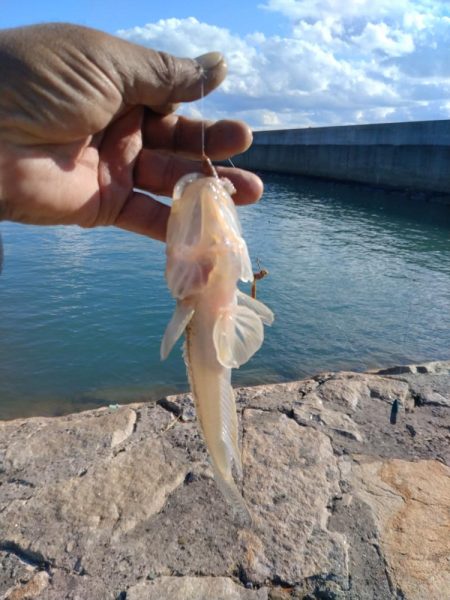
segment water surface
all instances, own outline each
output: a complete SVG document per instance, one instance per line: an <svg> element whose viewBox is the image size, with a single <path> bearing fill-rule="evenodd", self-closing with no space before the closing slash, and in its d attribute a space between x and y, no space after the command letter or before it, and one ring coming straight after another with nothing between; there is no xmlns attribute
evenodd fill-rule
<svg viewBox="0 0 450 600"><path fill-rule="evenodd" d="M325 370L348 369L363 370L380 366L450 357L450 210L448 206L411 201L398 194L341 184L324 183L295 177L264 175L266 190L260 205L238 209L255 268L258 260L271 274L258 284L258 297L273 309L277 318L272 328L267 329L264 348L246 365L234 373L234 384L256 384L298 378ZM111 228L84 231L74 227L39 228L3 223L4 269L0 279L0 419L33 414L57 414L101 405L157 398L167 393L186 389L186 375L178 346L164 364L159 361L159 343L174 306L164 282L164 247L160 243Z"/></svg>

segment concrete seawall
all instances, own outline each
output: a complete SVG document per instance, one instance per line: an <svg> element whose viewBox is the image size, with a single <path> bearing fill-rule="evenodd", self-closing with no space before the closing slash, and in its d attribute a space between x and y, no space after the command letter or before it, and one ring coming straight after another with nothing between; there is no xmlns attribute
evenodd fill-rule
<svg viewBox="0 0 450 600"><path fill-rule="evenodd" d="M252 170L263 170L383 186L410 191L426 192L432 195L450 195L450 120L415 122L263 131L255 131L253 145L248 151L232 159L236 166Z"/></svg>

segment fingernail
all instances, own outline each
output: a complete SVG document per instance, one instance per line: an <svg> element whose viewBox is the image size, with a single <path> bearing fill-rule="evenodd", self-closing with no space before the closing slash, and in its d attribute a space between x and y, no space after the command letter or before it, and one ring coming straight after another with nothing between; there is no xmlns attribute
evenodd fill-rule
<svg viewBox="0 0 450 600"><path fill-rule="evenodd" d="M207 53L195 58L195 61L201 66L204 71L208 71L216 67L220 62L224 60L222 53L215 51L217 52L211 52Z"/></svg>

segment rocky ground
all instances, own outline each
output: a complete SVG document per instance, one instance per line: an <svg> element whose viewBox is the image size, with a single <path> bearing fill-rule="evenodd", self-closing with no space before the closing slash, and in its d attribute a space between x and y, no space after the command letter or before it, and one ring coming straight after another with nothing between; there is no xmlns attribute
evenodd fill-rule
<svg viewBox="0 0 450 600"><path fill-rule="evenodd" d="M445 600L450 594L450 362L398 368L372 373L325 373L303 381L238 390L244 470L242 490L255 520L251 529L239 529L215 485L188 395L171 397L155 403L115 407L55 418L34 418L0 423L0 597L6 600L165 600L205 600L370 599Z"/></svg>

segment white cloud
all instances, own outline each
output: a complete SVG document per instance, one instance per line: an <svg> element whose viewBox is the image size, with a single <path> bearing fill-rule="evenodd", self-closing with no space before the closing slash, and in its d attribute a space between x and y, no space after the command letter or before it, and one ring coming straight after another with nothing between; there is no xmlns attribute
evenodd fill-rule
<svg viewBox="0 0 450 600"><path fill-rule="evenodd" d="M222 85L221 91L252 95L255 91L255 85L259 85L258 66L261 60L257 55L257 45L266 43L264 35L252 35L246 40L230 33L227 29L200 22L193 17L183 19L172 18L148 24L143 27L137 27L127 30L122 30L117 33L126 39L180 56L194 57L213 50L220 50L225 54L228 62L232 66L229 76Z"/></svg>
<svg viewBox="0 0 450 600"><path fill-rule="evenodd" d="M415 12L405 12L403 19L403 24L406 29L414 29L418 31L421 31L427 27L427 15L423 13Z"/></svg>
<svg viewBox="0 0 450 600"><path fill-rule="evenodd" d="M342 34L342 26L338 19L328 16L321 20L318 20L314 22L309 22L305 20L301 20L293 24L292 32L294 37L306 41L317 43L331 44L338 45L340 37Z"/></svg>
<svg viewBox="0 0 450 600"><path fill-rule="evenodd" d="M351 39L354 44L366 52L379 51L384 54L394 56L400 56L404 54L413 52L415 47L413 37L410 33L405 33L398 29L392 29L385 22L377 23L368 22L360 36L353 36Z"/></svg>
<svg viewBox="0 0 450 600"><path fill-rule="evenodd" d="M200 22L193 17L184 19L173 18L161 20L155 23L149 23L142 27L138 26L131 29L118 31L118 34L127 39L133 40L179 56L193 56L205 53L217 46L223 45L228 48L234 46L238 53L245 45L238 36L234 36L226 29Z"/></svg>
<svg viewBox="0 0 450 600"><path fill-rule="evenodd" d="M274 19L289 18L290 34L284 37L257 32L241 37L220 26L199 22L196 18L162 20L118 33L127 39L181 56L195 56L211 50L220 50L227 56L230 73L221 88L204 101L204 116L210 118L242 118L255 128L275 128L385 121L449 118L450 62L447 58L450 44L450 20L436 3L428 0L267 0L262 8L274 12ZM184 109L188 114L197 114L198 109L191 107Z"/></svg>
<svg viewBox="0 0 450 600"><path fill-rule="evenodd" d="M382 18L393 13L402 13L406 11L412 3L410 0L268 0L265 4L261 4L260 8L270 11L280 13L288 18L301 20L306 19L322 20L331 16L329 15L335 15L337 19L352 19L360 17L367 19Z"/></svg>
<svg viewBox="0 0 450 600"><path fill-rule="evenodd" d="M278 114L272 111L268 110L261 112L261 124L268 127L279 127L282 123Z"/></svg>

